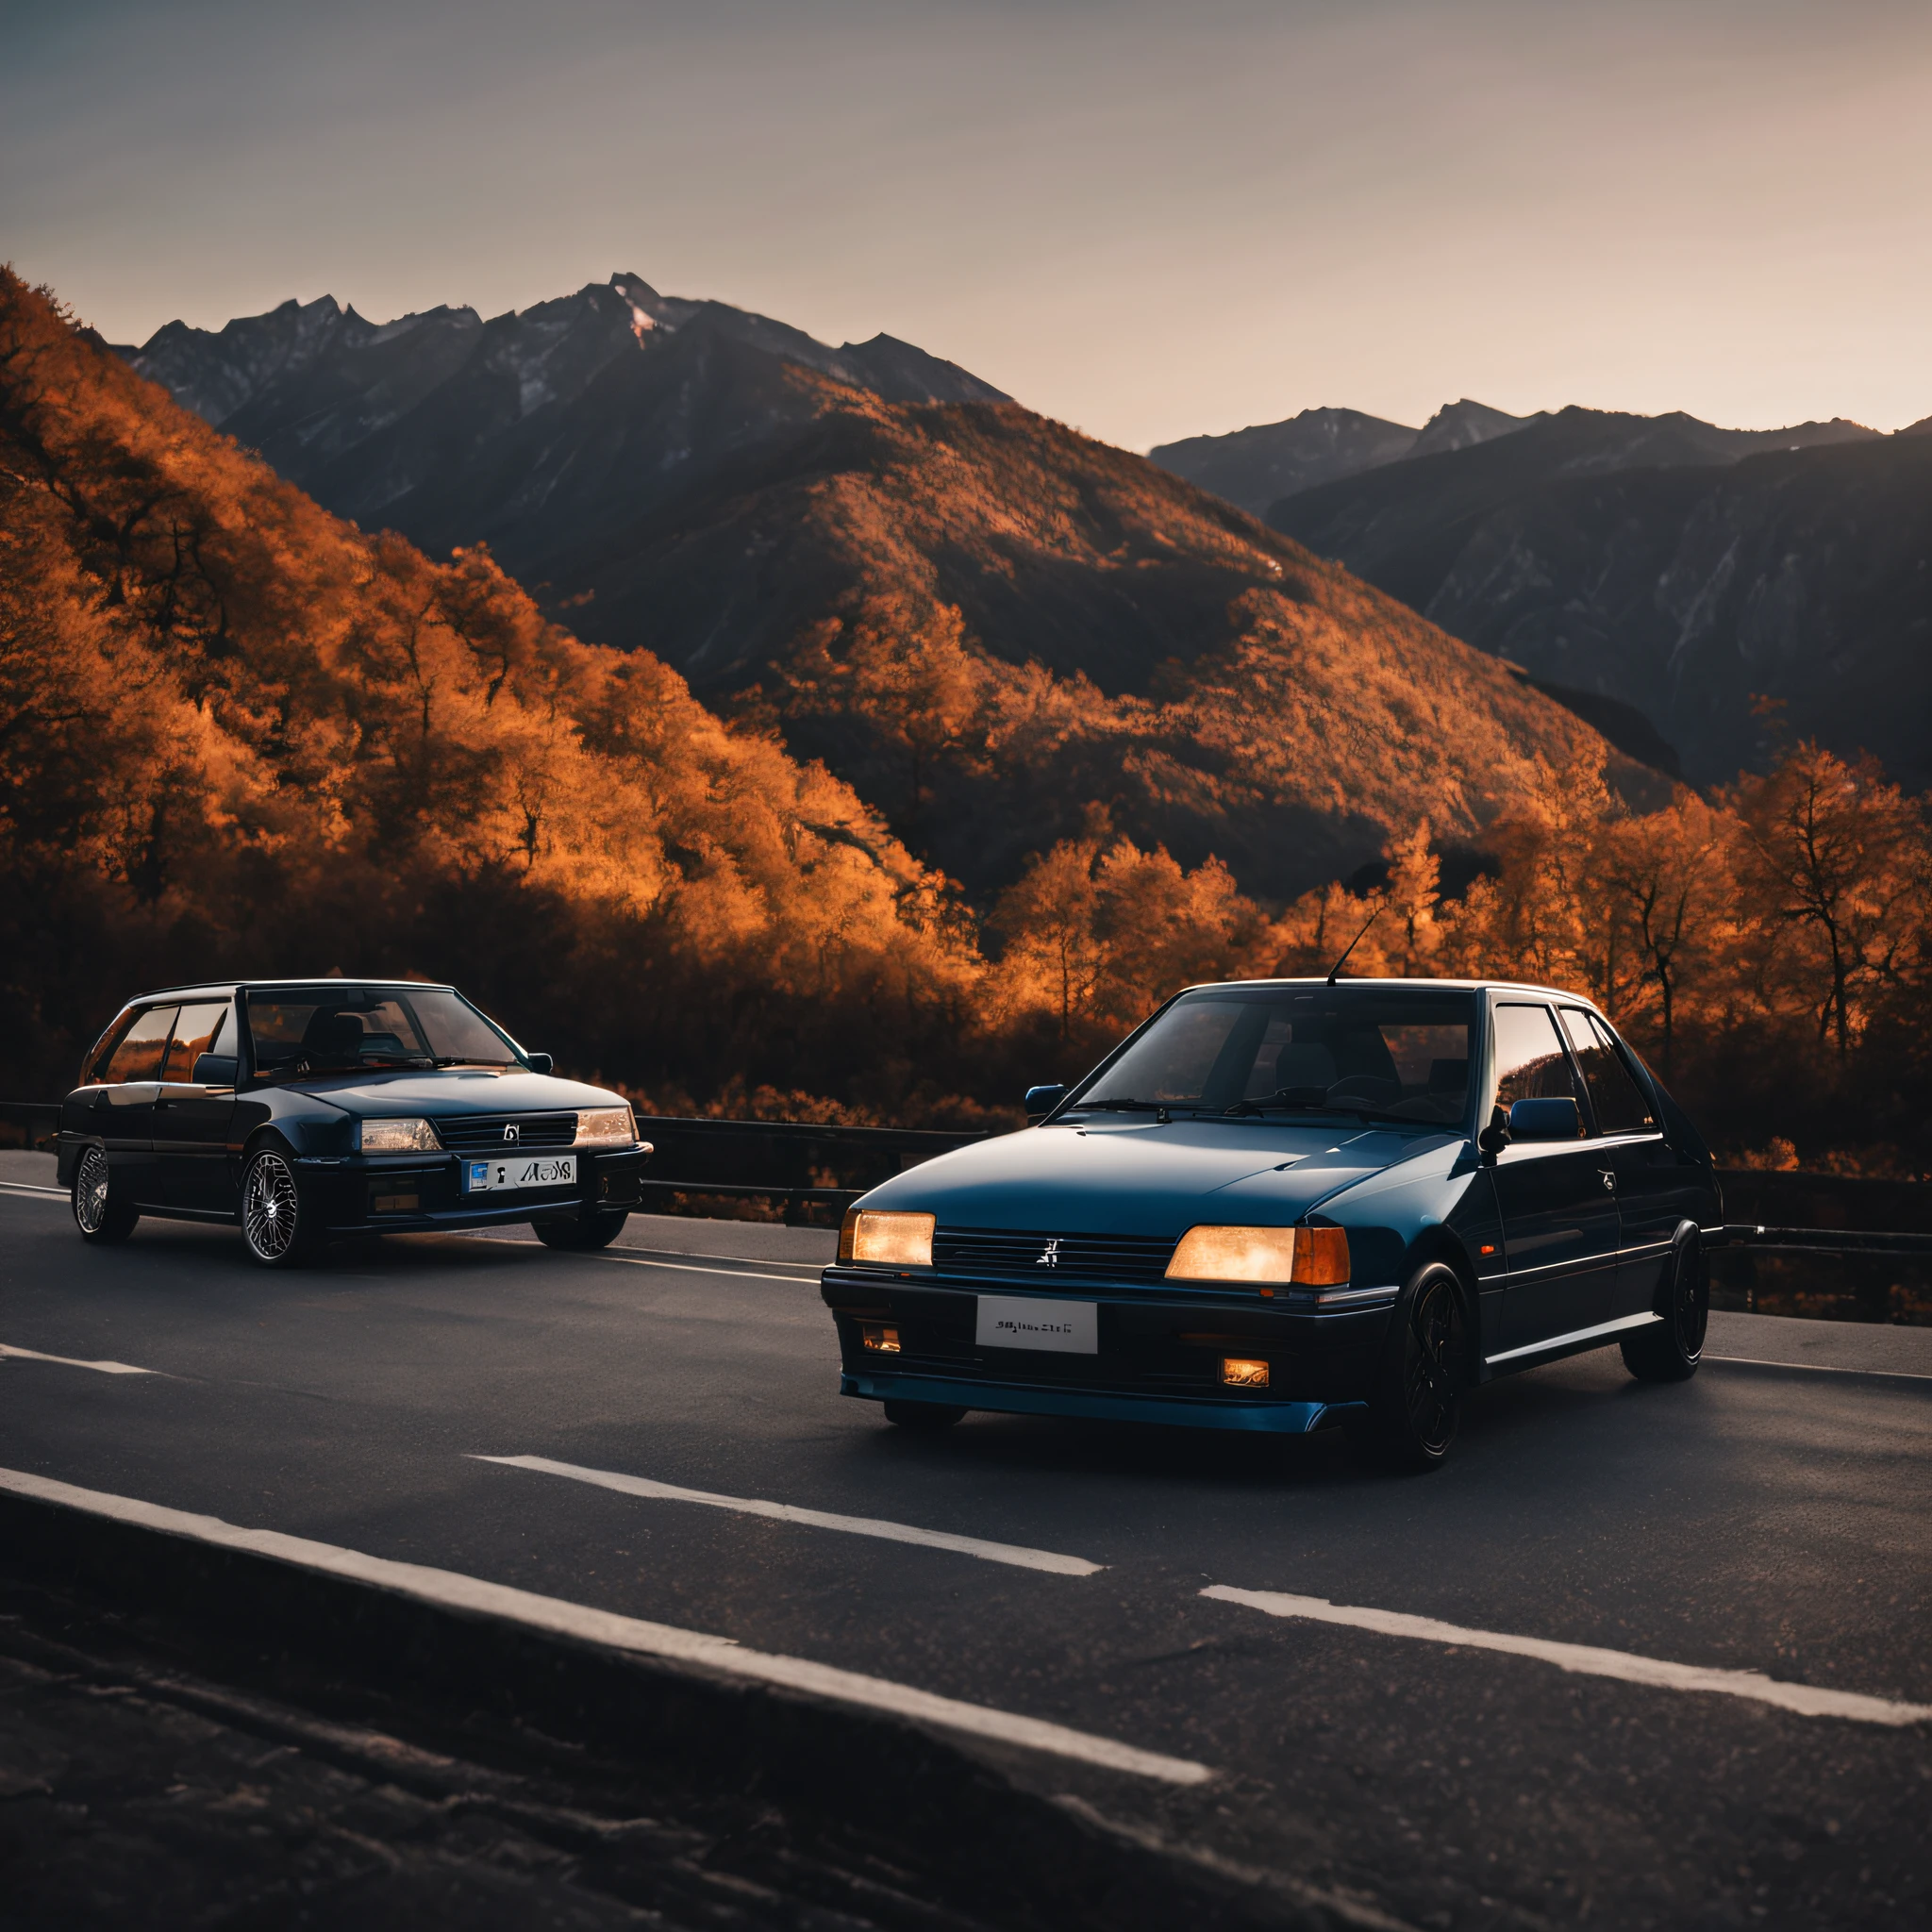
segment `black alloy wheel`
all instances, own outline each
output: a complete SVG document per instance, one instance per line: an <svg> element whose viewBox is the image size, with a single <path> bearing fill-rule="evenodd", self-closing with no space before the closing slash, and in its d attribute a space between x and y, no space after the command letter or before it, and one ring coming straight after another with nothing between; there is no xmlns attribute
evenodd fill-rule
<svg viewBox="0 0 1932 1932"><path fill-rule="evenodd" d="M252 1258L264 1267L282 1268L299 1266L314 1249L313 1209L298 1185L291 1157L277 1147L263 1147L250 1157L243 1174L241 1194L241 1221L244 1241Z"/></svg>
<svg viewBox="0 0 1932 1932"><path fill-rule="evenodd" d="M125 1241L139 1220L139 1211L115 1198L111 1169L103 1149L90 1146L84 1152L75 1173L71 1194L73 1215L83 1240L98 1244L115 1244Z"/></svg>
<svg viewBox="0 0 1932 1932"><path fill-rule="evenodd" d="M608 1246L623 1229L628 1218L627 1210L613 1212L588 1212L575 1220L537 1221L531 1224L540 1242L553 1249L578 1252L594 1252Z"/></svg>
<svg viewBox="0 0 1932 1932"><path fill-rule="evenodd" d="M1370 1405L1368 1442L1378 1459L1391 1468L1425 1472L1441 1466L1458 1431L1461 1390L1466 1378L1466 1329L1461 1285L1454 1271L1444 1263L1426 1263L1414 1275L1396 1305L1379 1386Z"/></svg>
<svg viewBox="0 0 1932 1932"><path fill-rule="evenodd" d="M1640 1380L1680 1383L1697 1373L1707 1334L1709 1309L1709 1263L1697 1231L1689 1230L1675 1242L1657 1310L1662 1322L1636 1331L1623 1341L1621 1350L1627 1371Z"/></svg>
<svg viewBox="0 0 1932 1932"><path fill-rule="evenodd" d="M969 1411L963 1407L893 1399L883 1403L885 1420L893 1426L917 1432L935 1432L950 1428L962 1420Z"/></svg>

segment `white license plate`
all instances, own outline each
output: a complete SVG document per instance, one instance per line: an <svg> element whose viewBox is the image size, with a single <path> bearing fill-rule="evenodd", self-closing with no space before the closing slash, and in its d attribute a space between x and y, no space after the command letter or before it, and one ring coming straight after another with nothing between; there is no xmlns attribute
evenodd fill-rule
<svg viewBox="0 0 1932 1932"><path fill-rule="evenodd" d="M463 1194L526 1189L546 1189L574 1184L576 1179L576 1158L575 1155L549 1157L516 1156L506 1159L474 1159L463 1162L462 1190Z"/></svg>
<svg viewBox="0 0 1932 1932"><path fill-rule="evenodd" d="M977 1299L975 1343L982 1346L1097 1355L1097 1305L1091 1302L1066 1302L981 1295Z"/></svg>

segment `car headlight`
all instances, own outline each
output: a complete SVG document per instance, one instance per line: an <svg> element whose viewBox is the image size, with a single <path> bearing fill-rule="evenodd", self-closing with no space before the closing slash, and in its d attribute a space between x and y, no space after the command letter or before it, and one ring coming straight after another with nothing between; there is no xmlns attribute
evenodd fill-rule
<svg viewBox="0 0 1932 1932"><path fill-rule="evenodd" d="M441 1144L431 1124L426 1119L412 1117L363 1120L358 1124L358 1147L362 1153L441 1152Z"/></svg>
<svg viewBox="0 0 1932 1932"><path fill-rule="evenodd" d="M1279 1228L1200 1225L1186 1232L1167 1268L1166 1278L1179 1280L1244 1281L1333 1287L1350 1279L1350 1259L1346 1231L1337 1227Z"/></svg>
<svg viewBox="0 0 1932 1932"><path fill-rule="evenodd" d="M579 1112L575 1144L578 1146L628 1145L637 1140L637 1132L633 1111L627 1104L624 1106L588 1109Z"/></svg>
<svg viewBox="0 0 1932 1932"><path fill-rule="evenodd" d="M845 1216L841 1226L839 1258L842 1262L858 1261L904 1267L930 1267L936 1219L932 1213L920 1213L852 1209Z"/></svg>

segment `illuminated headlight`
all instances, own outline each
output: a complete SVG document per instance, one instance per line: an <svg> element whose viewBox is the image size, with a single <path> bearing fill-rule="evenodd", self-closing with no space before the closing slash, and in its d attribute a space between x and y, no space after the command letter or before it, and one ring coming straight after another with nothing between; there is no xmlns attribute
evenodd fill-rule
<svg viewBox="0 0 1932 1932"><path fill-rule="evenodd" d="M1207 1225L1191 1228L1178 1244L1165 1274L1168 1279L1333 1286L1349 1280L1350 1259L1346 1232L1339 1228L1274 1228Z"/></svg>
<svg viewBox="0 0 1932 1932"><path fill-rule="evenodd" d="M575 1144L578 1146L628 1145L635 1141L637 1135L634 1116L630 1106L590 1109L579 1112Z"/></svg>
<svg viewBox="0 0 1932 1932"><path fill-rule="evenodd" d="M936 1218L933 1214L849 1209L841 1226L839 1259L845 1262L858 1261L902 1267L930 1267Z"/></svg>
<svg viewBox="0 0 1932 1932"><path fill-rule="evenodd" d="M427 1119L405 1117L361 1121L358 1126L358 1146L362 1153L440 1152L441 1144Z"/></svg>

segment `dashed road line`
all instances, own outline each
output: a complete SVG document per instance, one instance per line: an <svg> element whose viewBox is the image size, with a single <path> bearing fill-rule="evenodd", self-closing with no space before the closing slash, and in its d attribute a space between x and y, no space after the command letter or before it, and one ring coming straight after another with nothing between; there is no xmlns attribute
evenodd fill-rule
<svg viewBox="0 0 1932 1932"><path fill-rule="evenodd" d="M1768 1367L1780 1370L1863 1376L1884 1379L1912 1379L1932 1381L1932 1374L1897 1369L1850 1367L1831 1364L1779 1361L1766 1359L1710 1355L1707 1354L1702 1360L1712 1362Z"/></svg>
<svg viewBox="0 0 1932 1932"><path fill-rule="evenodd" d="M529 1627L887 1713L943 1729L1181 1786L1199 1785L1216 1775L1209 1767L1041 1720L924 1691L912 1687L794 1657L751 1650L727 1638L641 1620L428 1566L402 1562L275 1531L237 1527L218 1519L77 1487L22 1472L0 1469L0 1490L218 1547L245 1551L313 1572L348 1578L441 1607L493 1616Z"/></svg>
<svg viewBox="0 0 1932 1932"><path fill-rule="evenodd" d="M0 1359L14 1358L78 1368L113 1375L147 1375L161 1374L157 1371L111 1360L88 1360L49 1354L13 1345L0 1344Z"/></svg>
<svg viewBox="0 0 1932 1932"><path fill-rule="evenodd" d="M28 1198L48 1198L64 1202L71 1198L66 1189L42 1187L36 1184L13 1182L0 1182L0 1192Z"/></svg>
<svg viewBox="0 0 1932 1932"><path fill-rule="evenodd" d="M1079 1557L933 1530L885 1520L849 1516L761 1499L738 1497L668 1484L650 1479L582 1467L534 1456L478 1456L469 1459L542 1473L642 1498L691 1503L762 1518L941 1550L1022 1568L1065 1575L1089 1577L1107 1567Z"/></svg>
<svg viewBox="0 0 1932 1932"><path fill-rule="evenodd" d="M1693 1666L1603 1648L1470 1628L1410 1614L1335 1604L1326 1599L1215 1586L1200 1591L1203 1597L1256 1608L1273 1616L1342 1625L1381 1635L1515 1655L1549 1663L1565 1672L1605 1677L1654 1688L1723 1694L1768 1704L1805 1716L1828 1717L1894 1726L1932 1721L1932 1707L1769 1678L1757 1672Z"/></svg>

